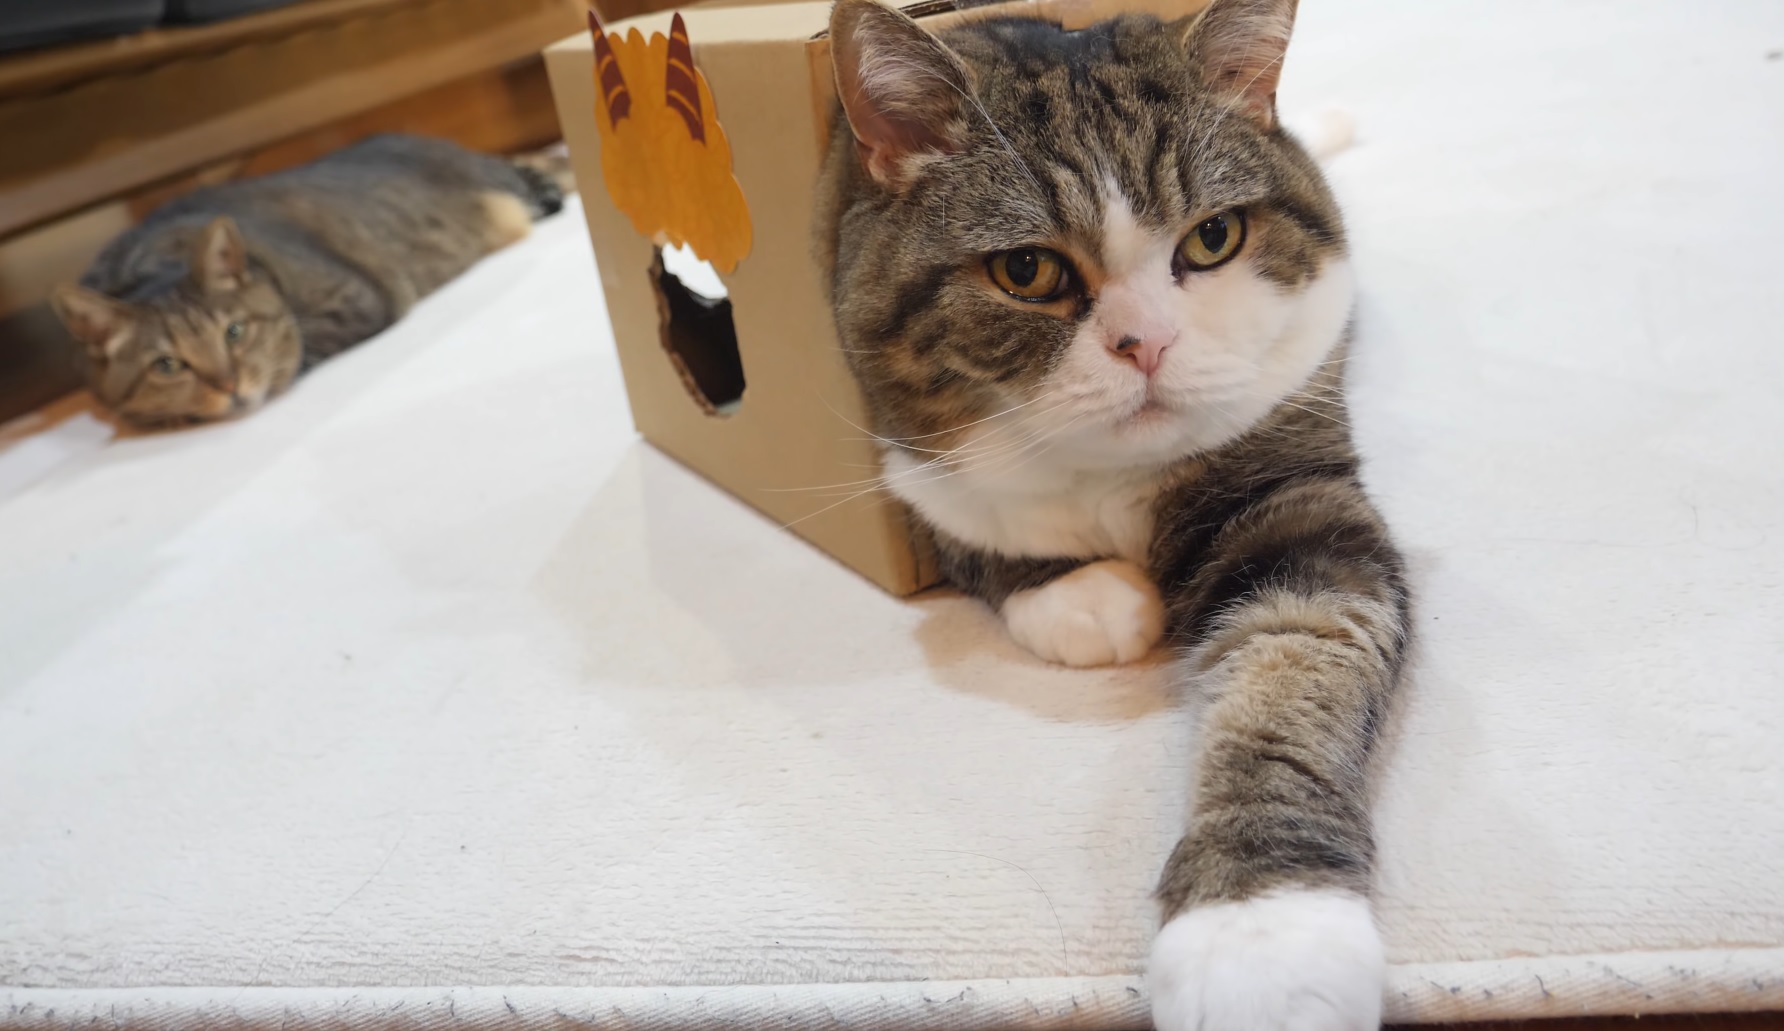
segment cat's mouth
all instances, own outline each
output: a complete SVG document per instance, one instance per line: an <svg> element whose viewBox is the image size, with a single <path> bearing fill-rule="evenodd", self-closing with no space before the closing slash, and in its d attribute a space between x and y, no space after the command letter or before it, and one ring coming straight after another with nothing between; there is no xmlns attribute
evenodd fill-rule
<svg viewBox="0 0 1784 1031"><path fill-rule="evenodd" d="M239 391L227 394L219 393L212 397L201 415L195 417L201 421L229 420L242 416L258 408L264 399L264 395L258 392Z"/></svg>
<svg viewBox="0 0 1784 1031"><path fill-rule="evenodd" d="M1153 422L1172 417L1178 413L1176 405L1160 395L1156 388L1150 387L1139 397L1138 402L1122 421L1137 424Z"/></svg>
<svg viewBox="0 0 1784 1031"><path fill-rule="evenodd" d="M1113 416L1106 431L1124 439L1137 435L1147 438L1154 436L1169 424L1178 420L1180 415L1175 408L1163 399L1150 396L1143 396Z"/></svg>

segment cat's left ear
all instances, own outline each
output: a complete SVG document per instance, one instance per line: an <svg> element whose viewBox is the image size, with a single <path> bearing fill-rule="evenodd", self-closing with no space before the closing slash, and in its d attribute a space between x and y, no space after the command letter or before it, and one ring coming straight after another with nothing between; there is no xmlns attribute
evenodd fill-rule
<svg viewBox="0 0 1784 1031"><path fill-rule="evenodd" d="M199 235L191 265L193 277L199 287L207 294L220 294L240 289L246 283L247 259L245 244L238 228L231 218L225 216L214 219Z"/></svg>
<svg viewBox="0 0 1784 1031"><path fill-rule="evenodd" d="M831 54L838 96L869 173L880 183L896 187L905 177L913 159L956 152L967 143L966 111L973 86L967 69L950 49L906 15L874 0L837 0L830 19Z"/></svg>
<svg viewBox="0 0 1784 1031"><path fill-rule="evenodd" d="M1231 103L1260 129L1269 132L1277 127L1275 96L1296 10L1296 0L1213 0L1206 9L1181 23L1185 46L1205 86Z"/></svg>

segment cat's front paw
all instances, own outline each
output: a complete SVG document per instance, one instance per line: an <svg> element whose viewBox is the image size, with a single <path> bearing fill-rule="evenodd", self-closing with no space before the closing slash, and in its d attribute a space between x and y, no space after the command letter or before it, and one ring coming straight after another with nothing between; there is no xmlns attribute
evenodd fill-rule
<svg viewBox="0 0 1784 1031"><path fill-rule="evenodd" d="M1344 891L1281 891L1240 902L1214 904L1184 911L1162 927L1152 948L1148 980L1156 1031L1377 1031L1380 1025L1386 966L1382 945L1366 900Z"/></svg>
<svg viewBox="0 0 1784 1031"><path fill-rule="evenodd" d="M1011 636L1023 647L1044 660L1078 668L1130 662L1142 657L1163 637L1164 611L1158 590L1143 570L1133 563L1121 560L1106 560L1088 564L1038 587L1011 594L1001 610Z"/></svg>

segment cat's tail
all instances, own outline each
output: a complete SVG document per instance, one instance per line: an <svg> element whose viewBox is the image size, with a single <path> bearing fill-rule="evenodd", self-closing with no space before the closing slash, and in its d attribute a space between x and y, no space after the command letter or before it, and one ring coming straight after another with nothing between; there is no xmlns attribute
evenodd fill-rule
<svg viewBox="0 0 1784 1031"><path fill-rule="evenodd" d="M1356 120L1349 111L1334 106L1311 112L1304 112L1284 118L1284 126L1302 145L1317 162L1325 164L1351 146L1355 140Z"/></svg>
<svg viewBox="0 0 1784 1031"><path fill-rule="evenodd" d="M511 164L526 186L524 197L535 219L554 214L562 209L565 197L577 189L566 148L560 144L542 150L514 157Z"/></svg>

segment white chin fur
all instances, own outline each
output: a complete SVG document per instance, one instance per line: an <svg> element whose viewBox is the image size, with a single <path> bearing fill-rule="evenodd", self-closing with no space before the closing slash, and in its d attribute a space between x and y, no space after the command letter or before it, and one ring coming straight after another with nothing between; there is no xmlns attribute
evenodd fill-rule
<svg viewBox="0 0 1784 1031"><path fill-rule="evenodd" d="M1352 893L1324 891L1282 891L1243 901L1202 906L1181 913L1161 928L1152 948L1148 977L1156 1031L1377 1031L1380 1025L1386 967L1384 951L1366 900Z"/></svg>

